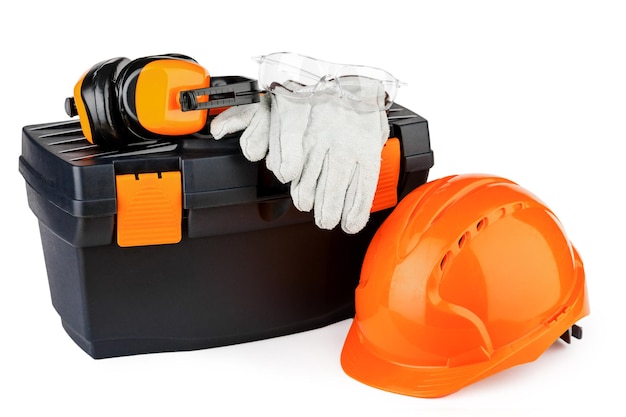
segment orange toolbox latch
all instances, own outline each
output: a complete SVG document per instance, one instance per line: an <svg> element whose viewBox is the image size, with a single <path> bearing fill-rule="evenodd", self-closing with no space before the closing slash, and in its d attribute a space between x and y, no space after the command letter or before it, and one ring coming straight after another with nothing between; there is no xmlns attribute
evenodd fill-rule
<svg viewBox="0 0 626 417"><path fill-rule="evenodd" d="M398 203L398 195L397 190L400 177L401 145L398 138L392 137L387 140L382 150L381 157L381 167L376 190L372 206L371 213L393 207Z"/></svg>
<svg viewBox="0 0 626 417"><path fill-rule="evenodd" d="M181 173L177 171L164 172L116 175L117 219L117 242L119 246L125 247L170 244L179 243L182 238L182 188Z"/></svg>

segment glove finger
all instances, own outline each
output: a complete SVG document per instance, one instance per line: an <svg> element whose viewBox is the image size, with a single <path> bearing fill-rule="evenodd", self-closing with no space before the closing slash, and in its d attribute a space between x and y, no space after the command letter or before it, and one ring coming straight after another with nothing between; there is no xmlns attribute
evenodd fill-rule
<svg viewBox="0 0 626 417"><path fill-rule="evenodd" d="M380 114L380 121L381 145L381 150L385 143L388 139L390 134L390 129L388 117L386 111L382 111L378 114Z"/></svg>
<svg viewBox="0 0 626 417"><path fill-rule="evenodd" d="M280 118L275 105L275 101L273 96L271 96L272 107L273 111L270 112L270 122L268 140L268 152L266 158L266 165L269 170L275 173L277 178L282 181L282 178L279 177L280 157L280 136L279 132Z"/></svg>
<svg viewBox="0 0 626 417"><path fill-rule="evenodd" d="M333 229L341 220L346 198L346 194L350 183L353 180L356 166L342 159L336 158L327 158L318 181L315 194L315 201L314 208L316 225L323 229Z"/></svg>
<svg viewBox="0 0 626 417"><path fill-rule="evenodd" d="M322 153L310 152L307 157L302 169L301 174L292 180L291 187L291 193L294 206L301 211L310 211L313 207L315 199L316 188L318 185L318 181L323 171L324 163L328 156L326 152Z"/></svg>
<svg viewBox="0 0 626 417"><path fill-rule="evenodd" d="M303 141L309 118L310 104L304 100L287 98L277 95L272 95L272 114L270 130L270 141L267 165L281 182L286 183L294 179L301 173L303 166Z"/></svg>
<svg viewBox="0 0 626 417"><path fill-rule="evenodd" d="M357 165L353 178L347 189L342 218L341 223L342 229L347 233L353 234L358 232L364 228L369 219L372 206L377 187L380 167L380 163L367 166L361 164Z"/></svg>
<svg viewBox="0 0 626 417"><path fill-rule="evenodd" d="M260 160L265 157L268 151L269 143L270 117L270 100L263 95L260 104L249 125L242 134L240 138L240 146L245 157L249 160L254 162Z"/></svg>
<svg viewBox="0 0 626 417"><path fill-rule="evenodd" d="M250 123L260 105L259 103L253 103L244 105L230 107L216 116L210 123L210 132L215 139L221 139L226 135L238 131L244 130Z"/></svg>
<svg viewBox="0 0 626 417"><path fill-rule="evenodd" d="M380 134L380 147L376 145L377 141L376 136L372 135L372 145L371 150L373 153L360 162L356 169L355 176L347 191L345 204L341 222L343 230L348 233L353 234L358 232L363 229L369 220L372 206L379 180L381 161L379 156L384 144L388 139L390 130L387 115L385 111L379 112ZM376 132L373 128L372 132Z"/></svg>
<svg viewBox="0 0 626 417"><path fill-rule="evenodd" d="M368 140L366 140L368 152L361 155L355 170L354 176L347 189L341 221L342 229L347 233L353 234L357 233L365 227L369 219L373 202L378 184L381 162L380 157L380 153L384 144L387 140L389 135L389 125L386 112L380 111L378 122L368 131L372 134L367 136ZM379 135L375 133L379 131Z"/></svg>

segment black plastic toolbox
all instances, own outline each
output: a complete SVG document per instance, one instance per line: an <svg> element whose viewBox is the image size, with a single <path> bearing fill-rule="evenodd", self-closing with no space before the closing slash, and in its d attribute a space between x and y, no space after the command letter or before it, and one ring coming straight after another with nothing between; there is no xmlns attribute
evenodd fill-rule
<svg viewBox="0 0 626 417"><path fill-rule="evenodd" d="M370 239L392 208L373 213L365 229L354 235L345 234L339 227L331 231L316 228L312 213L301 213L293 207L286 185L280 184L262 163L248 162L241 153L236 134L216 142L204 132L189 137L141 142L119 150L105 150L86 141L77 120L24 126L19 169L25 180L29 205L38 219L52 301L69 336L94 359L144 353L199 349L257 340L316 328L354 316L354 290L358 283L361 263ZM397 187L398 199L426 181L433 161L426 119L395 103L389 114L391 136L399 139L401 150L400 173ZM163 199L160 193L148 190L125 216L139 223L163 216L171 218L171 204L179 207L171 237L159 229L142 244L121 244L120 178L146 183L168 179L178 191Z"/></svg>

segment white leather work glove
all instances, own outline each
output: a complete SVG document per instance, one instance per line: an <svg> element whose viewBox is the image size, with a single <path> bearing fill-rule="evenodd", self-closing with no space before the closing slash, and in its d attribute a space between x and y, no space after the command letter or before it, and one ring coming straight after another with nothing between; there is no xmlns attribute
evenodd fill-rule
<svg viewBox="0 0 626 417"><path fill-rule="evenodd" d="M389 135L389 128L387 116L384 106L385 92L381 84L375 82L358 86L360 94L372 98L372 103L355 108L345 97L341 97L336 91L322 91L311 96L311 115L304 137L304 162L301 174L291 182L291 193L294 204L300 211L309 211L313 208L316 225L323 229L332 229L340 222L343 230L347 233L357 233L367 224L377 186L380 170L382 149Z"/></svg>
<svg viewBox="0 0 626 417"><path fill-rule="evenodd" d="M303 148L302 144L311 109L309 101L281 86L276 86L273 91L280 90L280 94L268 93L262 95L260 102L246 105L232 107L217 115L211 122L210 130L215 139L219 139L229 133L244 130L240 138L240 143L244 156L251 161L257 161L266 156L266 165L282 183L288 183L298 176L302 170L303 158Z"/></svg>
<svg viewBox="0 0 626 417"><path fill-rule="evenodd" d="M291 195L295 206L301 211L309 211L313 208L316 225L323 229L332 229L341 222L342 229L350 234L359 232L367 223L378 181L382 148L389 135L388 119L384 108L385 92L382 84L374 81L357 84L353 90L344 93L367 97L370 102L361 102L357 106L334 88L303 96L280 86L274 88L279 93L267 93L260 103L230 108L215 117L211 124L211 132L216 139L235 131L245 129L240 140L243 153L250 161L257 161L266 156L266 165L283 184L291 181Z"/></svg>

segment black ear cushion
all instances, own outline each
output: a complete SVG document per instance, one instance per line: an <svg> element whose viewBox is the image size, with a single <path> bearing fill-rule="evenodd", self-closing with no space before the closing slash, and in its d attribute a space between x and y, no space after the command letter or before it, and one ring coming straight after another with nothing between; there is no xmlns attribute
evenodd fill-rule
<svg viewBox="0 0 626 417"><path fill-rule="evenodd" d="M129 142L128 135L118 110L118 102L116 90L116 82L122 69L130 62L128 58L117 57L95 64L86 74L81 85L81 97L87 113L94 143L106 147L119 147Z"/></svg>
<svg viewBox="0 0 626 417"><path fill-rule="evenodd" d="M132 131L137 136L146 139L153 138L155 135L142 126L138 119L136 105L135 94L138 79L142 69L149 63L157 60L168 59L185 60L197 63L194 59L182 54L164 54L144 57L136 59L127 64L122 70L119 75L116 87L116 94L118 98L119 112L121 119L128 129Z"/></svg>

